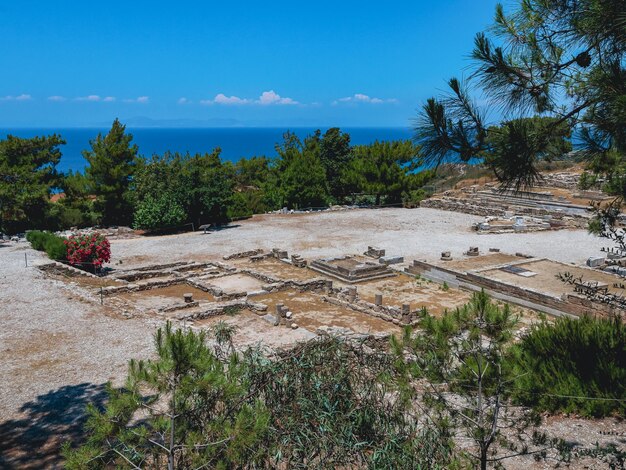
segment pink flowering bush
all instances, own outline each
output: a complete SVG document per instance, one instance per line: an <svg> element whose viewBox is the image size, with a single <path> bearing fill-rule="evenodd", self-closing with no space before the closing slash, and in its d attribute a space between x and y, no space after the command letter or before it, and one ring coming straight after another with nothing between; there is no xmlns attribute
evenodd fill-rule
<svg viewBox="0 0 626 470"><path fill-rule="evenodd" d="M67 249L67 260L73 265L79 265L85 268L94 270L95 271L102 267L102 263L109 263L111 254L110 244L105 235L98 233L73 235L64 242Z"/></svg>

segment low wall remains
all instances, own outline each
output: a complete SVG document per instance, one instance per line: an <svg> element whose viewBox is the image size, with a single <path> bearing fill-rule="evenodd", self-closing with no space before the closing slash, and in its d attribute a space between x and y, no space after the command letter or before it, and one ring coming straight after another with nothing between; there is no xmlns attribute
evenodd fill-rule
<svg viewBox="0 0 626 470"><path fill-rule="evenodd" d="M579 317L587 314L592 315L612 316L618 313L616 309L607 305L594 302L575 294L564 293L560 298L549 294L487 277L479 272L465 272L457 271L423 261L416 260L405 271L411 274L418 274L423 277L437 282L445 282L454 287L459 287L475 291L483 289L493 297L502 300L546 313L553 316L566 316Z"/></svg>

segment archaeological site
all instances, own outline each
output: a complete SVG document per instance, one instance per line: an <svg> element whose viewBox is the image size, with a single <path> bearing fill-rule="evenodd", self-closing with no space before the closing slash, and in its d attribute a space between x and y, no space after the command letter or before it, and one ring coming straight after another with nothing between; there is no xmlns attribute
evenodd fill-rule
<svg viewBox="0 0 626 470"><path fill-rule="evenodd" d="M260 346L268 355L283 354L301 344L325 338L340 338L374 351L389 352L391 337L401 338L407 326L418 330L425 316L439 318L467 304L475 292L485 292L499 305L508 305L519 319L514 328L518 339L543 322L589 316L609 319L621 316L626 308L625 292L626 252L581 229L590 221L589 203L604 203L602 193L580 192L571 173L548 175L543 186L532 192L498 194L491 183L464 186L435 196L414 209L346 209L313 213L290 213L259 215L222 230L202 230L170 235L146 236L128 229L109 229L112 259L98 274L50 259L22 241L5 242L0 254L7 271L3 292L13 310L2 319L14 333L4 341L4 370L17 379L3 385L2 398L8 417L28 413L22 402L36 403L49 390L58 388L54 400L63 400L63 383L121 384L127 360L134 356L150 357L153 331L169 322L186 331L211 331L223 324L233 327L233 345L238 351ZM612 444L614 435L623 436L623 424L612 418L585 422L574 416L560 416L543 425L562 439L580 439L580 448L597 443ZM26 449L17 446L11 449L13 460L26 459ZM511 468L526 468L526 456L510 460ZM23 431L37 433L39 442L55 447L39 430ZM69 429L58 416L59 433ZM21 428L17 417L10 425ZM83 392L92 399L95 392Z"/></svg>

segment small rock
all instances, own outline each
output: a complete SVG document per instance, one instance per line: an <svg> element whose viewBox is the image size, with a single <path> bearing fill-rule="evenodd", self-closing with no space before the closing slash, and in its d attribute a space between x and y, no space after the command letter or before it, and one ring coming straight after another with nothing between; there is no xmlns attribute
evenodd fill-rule
<svg viewBox="0 0 626 470"><path fill-rule="evenodd" d="M298 326L296 323L292 323L291 326L291 328L295 330L296 328L297 330Z"/></svg>

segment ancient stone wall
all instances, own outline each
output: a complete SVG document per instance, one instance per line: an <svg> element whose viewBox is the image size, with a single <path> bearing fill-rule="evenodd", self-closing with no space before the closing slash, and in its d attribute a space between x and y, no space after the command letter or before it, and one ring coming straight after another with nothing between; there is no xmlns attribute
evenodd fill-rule
<svg viewBox="0 0 626 470"><path fill-rule="evenodd" d="M264 252L263 251L262 249L254 249L256 250L252 250L235 253L228 255L223 256L223 259L226 260L236 259L247 258L258 255L259 255Z"/></svg>
<svg viewBox="0 0 626 470"><path fill-rule="evenodd" d="M488 216L504 217L509 213L520 215L539 217L551 216L553 220L561 222L571 227L580 228L586 228L588 223L589 217L572 214L566 214L537 207L527 206L520 206L513 203L499 202L491 200L487 201L480 201L473 199L456 198L443 196L445 197L435 197L424 200L420 203L420 207L431 208L441 210L458 212L487 217Z"/></svg>
<svg viewBox="0 0 626 470"><path fill-rule="evenodd" d="M77 276L81 276L95 278L100 279L100 276L88 272L70 265L66 264L56 261L52 261L52 262L37 266L40 270L44 272L57 273L62 273L67 275L71 277Z"/></svg>
<svg viewBox="0 0 626 470"><path fill-rule="evenodd" d="M616 313L615 309L603 304L596 303L577 295L565 294L559 298L527 288L518 286L498 280L488 278L478 273L464 273L455 271L421 261L415 259L414 264L405 270L412 274L418 274L427 276L433 274L437 277L453 276L460 285L464 284L479 289L483 289L503 295L513 300L518 299L520 304L551 314L555 311L574 316L581 316L587 314L599 314L605 316L610 316Z"/></svg>

